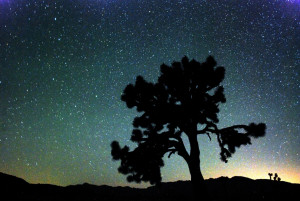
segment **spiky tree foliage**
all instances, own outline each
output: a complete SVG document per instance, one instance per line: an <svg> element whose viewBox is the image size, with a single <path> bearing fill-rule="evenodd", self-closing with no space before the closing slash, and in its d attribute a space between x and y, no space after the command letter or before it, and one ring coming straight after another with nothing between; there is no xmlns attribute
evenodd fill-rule
<svg viewBox="0 0 300 201"><path fill-rule="evenodd" d="M165 154L171 155L175 153L184 158L188 165L190 171L192 184L197 192L195 196L199 197L204 181L200 168L200 152L197 135L207 135L211 140L211 135L215 135L220 147L220 159L225 162L230 158L237 148L243 145L251 144L251 138L256 138L264 136L266 127L263 123L258 124L252 123L248 125L236 125L225 128L219 128L217 124L219 120L217 115L219 111L219 105L226 102L224 94L224 89L221 83L224 79L225 71L224 67L217 67L214 58L210 56L205 62L201 63L194 60L189 61L188 57L183 57L181 62L175 62L170 66L163 64L161 66L161 73L156 84L145 81L142 76L137 77L135 84L129 84L125 89L121 97L122 101L126 102L128 108L136 108L140 115L133 120L133 129L131 141L136 142L138 146L132 151L126 146L122 149L115 140L112 144L112 155L114 160L121 160L121 165L119 168L119 172L126 175L129 182L133 181L138 182L145 181L155 185L161 181L161 174L160 169L164 164L162 159ZM182 135L186 135L190 144L190 152L187 151L182 139ZM199 129L201 124L203 129Z"/></svg>

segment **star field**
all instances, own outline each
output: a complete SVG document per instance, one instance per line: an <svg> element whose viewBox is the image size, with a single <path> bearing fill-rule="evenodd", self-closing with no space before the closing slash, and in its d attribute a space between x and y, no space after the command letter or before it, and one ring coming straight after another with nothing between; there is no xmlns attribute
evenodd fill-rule
<svg viewBox="0 0 300 201"><path fill-rule="evenodd" d="M222 106L219 115L220 127L253 122L264 122L267 126L266 137L253 140L253 145L240 148L226 164L219 160L219 148L215 139L210 142L206 135L199 137L201 154L201 168L205 178L240 175L256 179L261 178L267 179L269 172L277 172L283 181L300 183L300 132L299 123L300 117L299 46L300 4L297 0L235 1L176 0L172 1L144 0L75 0L54 1L3 0L0 5L0 171L20 177L32 183L48 183L60 185L76 184L85 182L95 184L145 186L127 183L125 176L119 174L117 170L119 164L113 161L110 152L110 141L117 140L123 145L136 146L129 141L132 128L132 121L136 114L135 110L129 110L119 98L127 84L134 82L137 75L142 75L148 81L156 82L161 64L179 60L185 55L201 62L209 55L213 55L219 65L225 66L226 71L224 85L227 102ZM165 166L162 170L163 181L190 180L187 164L180 157L173 156L165 161Z"/></svg>

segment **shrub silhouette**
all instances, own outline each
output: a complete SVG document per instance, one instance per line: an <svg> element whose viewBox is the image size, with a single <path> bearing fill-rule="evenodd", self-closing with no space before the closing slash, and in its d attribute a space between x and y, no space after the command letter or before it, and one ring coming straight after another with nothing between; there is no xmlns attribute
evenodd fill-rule
<svg viewBox="0 0 300 201"><path fill-rule="evenodd" d="M111 145L112 149L111 153L114 160L120 160L121 164L119 168L119 172L126 175L129 182L149 182L156 185L162 181L160 168L164 165L162 158L166 153L169 157L175 153L182 157L187 162L191 176L191 180L194 192L194 199L206 199L206 192L203 178L200 167L200 152L197 135L207 135L211 141L211 135L215 135L220 148L220 159L225 162L235 153L236 149L242 145L251 144L251 137L256 138L264 136L266 127L263 123L256 124L251 122L249 125L236 125L224 128L219 128L217 124L219 120L217 115L219 111L219 104L226 102L223 85L219 84L224 80L225 71L224 67L216 67L216 62L213 57L209 56L203 64L183 56L181 62L173 62L171 66L161 64L161 73L156 84L145 81L142 76L137 76L135 85L130 84L126 87L121 97L122 101L126 102L128 108L136 108L140 115L133 120L133 129L131 137L131 141L136 142L138 146L131 152L128 146L121 148L118 142L114 141ZM187 151L182 139L182 135L186 135L190 144L190 152Z"/></svg>

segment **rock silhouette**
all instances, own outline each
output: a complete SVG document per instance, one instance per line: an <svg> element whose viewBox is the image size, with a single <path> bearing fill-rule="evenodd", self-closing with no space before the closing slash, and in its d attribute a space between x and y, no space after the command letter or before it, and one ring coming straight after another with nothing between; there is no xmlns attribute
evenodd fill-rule
<svg viewBox="0 0 300 201"><path fill-rule="evenodd" d="M128 182L149 182L152 184L159 184L162 180L160 169L164 164L162 158L166 153L169 157L173 154L177 154L183 158L188 165L191 177L194 199L197 200L209 200L203 176L200 167L200 152L197 135L207 135L211 141L211 135L215 135L220 148L220 159L225 162L235 153L236 149L243 145L251 144L251 138L264 137L266 126L264 123L244 125L236 125L224 128L219 128L217 124L218 122L219 105L226 102L223 86L221 84L225 75L225 68L218 66L213 57L209 56L203 63L183 57L181 62L173 62L171 66L161 65L161 74L158 79L157 83L146 82L142 76L137 76L135 85L130 84L126 87L121 97L122 101L126 102L128 108L136 108L140 115L133 120L133 129L131 137L131 141L138 143L138 147L131 151L128 146L121 148L118 142L114 141L111 145L112 149L111 153L114 160L120 160L121 164L118 170L121 173L127 175ZM189 153L186 149L182 139L183 134L187 136L190 146Z"/></svg>

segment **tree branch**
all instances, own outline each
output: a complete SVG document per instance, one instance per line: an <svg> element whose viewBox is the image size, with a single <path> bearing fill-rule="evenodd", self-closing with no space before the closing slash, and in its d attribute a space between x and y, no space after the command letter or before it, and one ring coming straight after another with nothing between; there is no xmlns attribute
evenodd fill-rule
<svg viewBox="0 0 300 201"><path fill-rule="evenodd" d="M177 153L175 152L179 150L176 149L168 149L167 153L168 152L170 152L168 156L169 159L173 153L174 154Z"/></svg>
<svg viewBox="0 0 300 201"><path fill-rule="evenodd" d="M209 134L210 133L206 133L210 140L211 142L211 138Z"/></svg>
<svg viewBox="0 0 300 201"><path fill-rule="evenodd" d="M235 125L233 126L232 126L220 129L220 131L224 131L234 129L246 129L250 126L244 125Z"/></svg>
<svg viewBox="0 0 300 201"><path fill-rule="evenodd" d="M182 138L178 135L174 136L174 135L173 135L168 138L173 138L176 140L170 140L170 141L177 151L179 156L183 157L187 162L189 160L189 156L188 152L187 152L184 144Z"/></svg>
<svg viewBox="0 0 300 201"><path fill-rule="evenodd" d="M215 134L219 132L219 130L215 124L207 121L206 124L207 124L205 128L201 130L199 130L198 129L197 134L207 134L209 137L211 139L208 133L207 132L213 133Z"/></svg>

